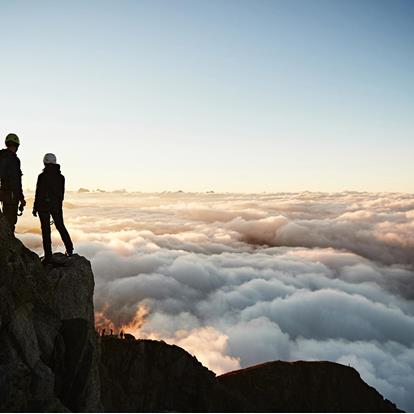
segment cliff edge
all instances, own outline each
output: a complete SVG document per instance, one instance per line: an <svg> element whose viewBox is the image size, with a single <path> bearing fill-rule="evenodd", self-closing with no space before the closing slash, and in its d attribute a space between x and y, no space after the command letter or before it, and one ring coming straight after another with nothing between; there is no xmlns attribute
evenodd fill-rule
<svg viewBox="0 0 414 414"><path fill-rule="evenodd" d="M44 268L37 255L23 246L21 242L12 236L0 212L0 410L16 412L33 411L85 411L90 412L101 411L99 372L99 350L94 325L93 299L94 279L90 264L86 259L76 255L69 259L61 255L55 255L57 266Z"/></svg>

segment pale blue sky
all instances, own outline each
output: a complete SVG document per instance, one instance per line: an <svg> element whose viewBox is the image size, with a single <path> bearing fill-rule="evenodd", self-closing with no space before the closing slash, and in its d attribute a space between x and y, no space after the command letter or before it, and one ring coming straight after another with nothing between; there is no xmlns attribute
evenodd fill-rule
<svg viewBox="0 0 414 414"><path fill-rule="evenodd" d="M33 187L45 152L56 152L70 188L123 188L147 191L177 190L256 191L339 190L414 191L414 1L257 0L125 1L0 1L0 46L1 66L0 135L12 131L20 135L23 144L19 153L23 163L25 187Z"/></svg>

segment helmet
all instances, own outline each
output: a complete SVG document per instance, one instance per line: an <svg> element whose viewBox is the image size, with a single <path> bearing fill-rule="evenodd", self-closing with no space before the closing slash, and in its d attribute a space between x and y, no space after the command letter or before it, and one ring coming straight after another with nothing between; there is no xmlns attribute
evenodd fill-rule
<svg viewBox="0 0 414 414"><path fill-rule="evenodd" d="M46 153L43 159L43 163L46 164L55 164L57 163L57 159L55 155L51 153Z"/></svg>
<svg viewBox="0 0 414 414"><path fill-rule="evenodd" d="M20 141L17 135L13 133L9 133L6 137L5 142L6 146L13 145L19 146L20 145Z"/></svg>

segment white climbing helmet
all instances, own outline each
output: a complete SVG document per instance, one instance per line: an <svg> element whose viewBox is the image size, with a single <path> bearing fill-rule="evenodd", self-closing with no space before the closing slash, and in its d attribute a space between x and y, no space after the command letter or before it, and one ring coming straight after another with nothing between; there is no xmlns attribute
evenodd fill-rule
<svg viewBox="0 0 414 414"><path fill-rule="evenodd" d="M43 159L44 164L55 164L57 163L57 159L55 155L51 153L46 153Z"/></svg>

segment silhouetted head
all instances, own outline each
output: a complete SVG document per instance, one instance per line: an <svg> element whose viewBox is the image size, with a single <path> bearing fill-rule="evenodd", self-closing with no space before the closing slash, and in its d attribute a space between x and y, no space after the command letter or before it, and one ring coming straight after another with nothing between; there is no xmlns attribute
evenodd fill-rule
<svg viewBox="0 0 414 414"><path fill-rule="evenodd" d="M13 133L9 133L6 137L5 142L6 147L11 151L16 153L20 145L20 141L17 135Z"/></svg>
<svg viewBox="0 0 414 414"><path fill-rule="evenodd" d="M56 164L57 162L57 160L56 155L55 155L51 153L46 153L43 159L43 162L45 166L49 164Z"/></svg>

